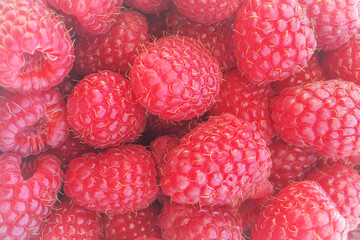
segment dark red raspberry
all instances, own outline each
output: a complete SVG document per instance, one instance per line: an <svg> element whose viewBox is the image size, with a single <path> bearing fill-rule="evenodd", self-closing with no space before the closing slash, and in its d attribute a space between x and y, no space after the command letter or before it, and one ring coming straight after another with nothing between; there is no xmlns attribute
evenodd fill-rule
<svg viewBox="0 0 360 240"><path fill-rule="evenodd" d="M359 74L360 76L360 34L356 34L350 38L348 42L339 48L335 50L324 53L322 65L323 69L326 74L328 78L340 78L346 81L350 81L360 85Z"/></svg>
<svg viewBox="0 0 360 240"><path fill-rule="evenodd" d="M235 53L239 70L245 74L250 80L256 83L272 82L278 80L284 80L305 66L315 50L316 44L315 36L311 26L301 6L297 0L249 0L238 11L234 26L234 37Z"/></svg>
<svg viewBox="0 0 360 240"><path fill-rule="evenodd" d="M74 56L72 42L68 33L64 26L51 10L49 10L41 0L19 0L15 1L11 0L2 0L0 3L0 23L1 27L0 36L0 85L11 90L24 93L28 93L32 91L44 91L60 83L72 67Z"/></svg>
<svg viewBox="0 0 360 240"><path fill-rule="evenodd" d="M42 154L35 158L25 159L23 163L19 155L12 153L3 153L0 157L0 214L0 238L6 240L16 239L17 240L26 240L33 236L39 235L41 230L42 223L52 210L52 205L56 202L57 194L61 187L63 174L60 168L60 161L54 155ZM25 168L27 172L23 173L20 168Z"/></svg>
<svg viewBox="0 0 360 240"><path fill-rule="evenodd" d="M140 52L143 45L148 43L149 41L148 31L146 18L140 13L128 10L129 11L122 11L116 21L116 22L108 32L97 36L79 37L75 42L75 57L74 68L77 73L84 75L95 73L102 70L110 70L118 73L125 74L130 71L130 67L138 53Z"/></svg>
<svg viewBox="0 0 360 240"><path fill-rule="evenodd" d="M136 57L130 72L131 85L135 95L140 103L150 112L158 115L162 118L178 121L201 116L212 106L219 92L222 75L219 65L214 57L197 41L188 37L178 36L168 36L160 39L150 44L145 51Z"/></svg>
<svg viewBox="0 0 360 240"><path fill-rule="evenodd" d="M251 233L251 240L268 240L291 239L320 239L324 240L337 239L346 239L349 227L347 222L337 209L336 205L328 196L321 186L314 182L310 181L305 181L301 182L293 183L283 189L270 201L265 205L264 209L258 218L256 224Z"/></svg>
<svg viewBox="0 0 360 240"><path fill-rule="evenodd" d="M121 7L123 0L113 0L109 1L101 0L102 1L96 0L45 0L55 8L60 10L65 13L65 18L69 18L66 15L71 15L71 21L67 21L74 24L68 27L74 27L77 34L85 35L94 34L103 34L107 32L115 22Z"/></svg>
<svg viewBox="0 0 360 240"><path fill-rule="evenodd" d="M321 185L323 189L327 192L331 199L335 202L337 206L339 211L342 215L348 222L350 231L355 230L360 222L360 175L352 168L348 166L341 164L337 164L333 166L325 166L319 169L317 169L311 172L307 179L315 181Z"/></svg>
<svg viewBox="0 0 360 240"><path fill-rule="evenodd" d="M316 165L319 160L319 155L310 148L302 147L298 147L294 145L288 143L279 138L280 139L274 139L269 147L271 153L272 165L271 174L269 179L275 186L278 190L288 185L292 182L303 181L307 173L314 169Z"/></svg>
<svg viewBox="0 0 360 240"><path fill-rule="evenodd" d="M164 240L179 240L177 239L190 240L196 239L203 240L213 240L217 239L228 240L243 240L241 224L237 220L226 207L214 206L212 207L186 204L182 205L173 202L167 201L163 207L162 211L159 218L160 225L162 236Z"/></svg>
<svg viewBox="0 0 360 240"><path fill-rule="evenodd" d="M279 132L282 138L286 141L300 147L308 146L326 157L333 158L339 158L357 154L360 152L360 108L359 104L360 100L360 87L354 83L338 80L330 80L310 83L301 86L288 88L282 91L272 102L271 107L273 123L275 130Z"/></svg>
<svg viewBox="0 0 360 240"><path fill-rule="evenodd" d="M173 0L173 2L181 12L185 15L190 19L194 21L206 24L218 22L223 20L229 17L236 12L240 5L244 0L213 0L209 1L197 0Z"/></svg>
<svg viewBox="0 0 360 240"><path fill-rule="evenodd" d="M123 213L138 210L146 207L156 199L159 193L159 188L156 184L156 172L154 160L152 154L142 146L138 145L123 145L116 148L109 148L104 152L99 154L93 153L87 153L78 158L73 159L70 163L69 168L65 175L64 191L66 195L72 198L75 203L94 211L108 213Z"/></svg>
<svg viewBox="0 0 360 240"><path fill-rule="evenodd" d="M166 32L166 21L167 13L169 12L162 12L164 13L156 14L148 14L146 15L148 28L148 34L150 38L151 41L153 41L165 36Z"/></svg>
<svg viewBox="0 0 360 240"><path fill-rule="evenodd" d="M102 148L113 147L125 142L132 142L138 138L145 127L146 121L146 114L144 109L137 102L130 88L130 84L127 79L123 78L120 74L109 71L103 71L98 73L87 76L76 85L68 98L67 107L67 118L71 128L80 139L93 147Z"/></svg>
<svg viewBox="0 0 360 240"><path fill-rule="evenodd" d="M62 82L55 86L59 90L62 97L65 101L66 103L68 97L71 93L71 92L74 87L83 77L75 73L75 71L70 71L68 75L64 78Z"/></svg>
<svg viewBox="0 0 360 240"><path fill-rule="evenodd" d="M54 210L47 220L41 235L41 240L52 240L56 239L77 240L84 239L99 240L103 240L103 231L102 218L97 214L85 208L75 204L69 198L64 198L61 202L55 206Z"/></svg>
<svg viewBox="0 0 360 240"><path fill-rule="evenodd" d="M236 69L234 69L224 73L224 81L221 87L219 96L213 107L209 111L209 115L220 115L223 113L230 113L241 119L251 122L255 125L257 130L269 145L275 132L272 126L272 122L270 114L270 103L274 96L274 94L269 84L264 84L260 85L249 82L245 76Z"/></svg>
<svg viewBox="0 0 360 240"><path fill-rule="evenodd" d="M157 219L161 211L160 205L154 203L148 207L134 212L130 212L122 214L118 214L104 215L104 226L105 236L107 240L132 240L138 237L151 238L149 237L157 238L161 238L161 234Z"/></svg>
<svg viewBox="0 0 360 240"><path fill-rule="evenodd" d="M241 220L243 230L245 234L246 235L250 236L251 231L255 225L257 221L257 220L261 213L263 209L269 201L271 196L266 197L257 199L248 199L243 202L240 206L238 210L239 217Z"/></svg>
<svg viewBox="0 0 360 240"><path fill-rule="evenodd" d="M128 6L143 13L148 14L158 14L167 10L171 5L171 0L124 0L124 3Z"/></svg>
<svg viewBox="0 0 360 240"><path fill-rule="evenodd" d="M212 117L206 122L200 125L180 140L180 144L172 149L168 154L167 161L163 169L163 176L161 180L161 186L164 193L170 196L173 201L184 204L191 204L198 203L208 205L212 205L216 204L221 205L230 204L234 205L238 202L242 202L251 195L255 187L262 183L269 177L271 165L270 152L260 134L255 130L255 126L245 121L241 120L230 114L224 114L220 116Z"/></svg>
<svg viewBox="0 0 360 240"><path fill-rule="evenodd" d="M178 10L174 5L168 14L167 21L167 30L170 34L175 35L187 36L196 39L201 42L206 49L210 51L212 55L216 58L219 63L220 68L223 72L228 70L236 66L236 61L234 49L233 38L233 24L235 19L235 15L216 23L210 24L203 24L195 22L191 20L181 13Z"/></svg>
<svg viewBox="0 0 360 240"><path fill-rule="evenodd" d="M11 152L18 153L22 158L30 155L36 155L47 150L49 148L55 148L64 143L68 135L68 124L66 120L66 108L65 103L59 92L55 87L43 92L35 92L28 95L15 94L0 89L0 150L4 152Z"/></svg>
<svg viewBox="0 0 360 240"><path fill-rule="evenodd" d="M284 80L272 82L271 86L275 93L277 94L282 90L288 87L298 86L304 84L311 82L318 81L326 80L324 72L319 62L319 59L318 54L313 54L313 56L312 56L307 64L301 71L294 74Z"/></svg>
<svg viewBox="0 0 360 240"><path fill-rule="evenodd" d="M325 1L311 0L299 0L299 2L305 11L314 28L317 40L317 48L324 50L329 50L338 48L349 40L350 37L356 33L358 26L360 22L359 17L359 0L329 0Z"/></svg>

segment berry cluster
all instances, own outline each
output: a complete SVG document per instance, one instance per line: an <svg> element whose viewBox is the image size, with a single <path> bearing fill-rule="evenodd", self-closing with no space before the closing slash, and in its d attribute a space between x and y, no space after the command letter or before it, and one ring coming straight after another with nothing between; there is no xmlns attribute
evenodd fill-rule
<svg viewBox="0 0 360 240"><path fill-rule="evenodd" d="M243 240L313 239L338 240L358 240L360 233L360 85L360 0L83 0L0 0L0 239L9 240Z"/></svg>

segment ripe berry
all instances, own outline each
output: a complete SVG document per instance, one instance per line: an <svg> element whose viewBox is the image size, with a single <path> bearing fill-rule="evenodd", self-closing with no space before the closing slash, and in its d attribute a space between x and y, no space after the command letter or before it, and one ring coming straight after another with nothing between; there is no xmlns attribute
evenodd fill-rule
<svg viewBox="0 0 360 240"><path fill-rule="evenodd" d="M128 6L143 13L148 14L158 14L167 10L171 5L171 0L124 0L124 3Z"/></svg>

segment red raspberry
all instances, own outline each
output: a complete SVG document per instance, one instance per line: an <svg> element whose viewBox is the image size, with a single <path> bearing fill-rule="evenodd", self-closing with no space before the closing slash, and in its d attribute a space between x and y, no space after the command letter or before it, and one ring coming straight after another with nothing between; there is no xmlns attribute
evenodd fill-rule
<svg viewBox="0 0 360 240"><path fill-rule="evenodd" d="M40 233L42 221L51 213L52 206L56 201L57 197L57 193L60 189L62 181L63 174L60 168L60 162L55 156L47 154L41 154L35 159L25 159L23 165L26 165L27 173L24 175L21 171L21 167L22 161L19 155L12 153L3 153L0 157L0 213L0 238L6 240L14 239L19 240L27 239Z"/></svg>
<svg viewBox="0 0 360 240"><path fill-rule="evenodd" d="M28 93L32 91L45 91L61 82L72 67L74 56L72 42L68 33L64 26L51 10L50 10L39 0L19 0L15 1L11 0L2 0L0 3L0 24L2 27L0 33L0 85L11 90L24 93Z"/></svg>
<svg viewBox="0 0 360 240"><path fill-rule="evenodd" d="M314 52L316 45L314 33L308 20L297 0L250 0L241 7L237 13L234 28L234 35L235 53L238 65L238 69L246 75L250 81L257 83L272 82L278 80L283 80L289 77L304 67Z"/></svg>
<svg viewBox="0 0 360 240"><path fill-rule="evenodd" d="M269 201L270 197L266 197L257 199L248 199L243 202L240 206L238 210L238 213L241 220L243 230L245 234L246 235L250 235L251 231L255 225L263 209Z"/></svg>
<svg viewBox="0 0 360 240"><path fill-rule="evenodd" d="M113 147L125 142L131 142L137 139L145 127L146 119L146 114L143 108L136 101L130 88L130 83L119 74L109 71L103 71L98 73L87 76L76 85L68 98L67 107L67 118L70 125L75 134L78 135L81 140L94 147L101 148Z"/></svg>
<svg viewBox="0 0 360 240"><path fill-rule="evenodd" d="M83 77L75 73L75 71L70 71L68 75L64 78L62 82L55 86L59 90L62 97L65 101L66 103L68 97L71 93L71 92L74 87Z"/></svg>
<svg viewBox="0 0 360 240"><path fill-rule="evenodd" d="M55 148L60 146L66 139L68 135L68 124L66 120L66 108L65 103L61 96L59 91L54 87L44 92L35 92L28 95L13 94L4 90L0 92L0 150L4 152L11 152L18 153L22 158L31 155L36 155L47 150L49 148Z"/></svg>
<svg viewBox="0 0 360 240"><path fill-rule="evenodd" d="M234 49L233 38L233 24L235 19L235 15L216 23L210 24L203 24L195 22L187 18L185 15L181 14L175 6L173 6L170 11L167 18L167 30L170 34L175 35L187 36L196 39L201 42L204 47L211 52L212 56L216 58L222 71L227 71L236 66L236 61Z"/></svg>
<svg viewBox="0 0 360 240"><path fill-rule="evenodd" d="M198 203L208 205L216 204L221 205L230 204L234 205L238 202L242 202L249 197L256 186L262 183L269 177L271 165L270 152L261 136L255 129L254 125L239 119L230 114L224 114L220 116L212 117L206 122L200 125L180 140L180 144L171 150L168 155L161 181L161 185L163 192L171 197L174 202L185 204L191 204Z"/></svg>
<svg viewBox="0 0 360 240"><path fill-rule="evenodd" d="M160 228L157 223L157 219L161 211L160 205L153 204L148 207L135 212L132 212L121 214L104 215L104 227L105 235L107 240L132 240L138 237L148 237L161 238Z"/></svg>
<svg viewBox="0 0 360 240"><path fill-rule="evenodd" d="M336 50L325 52L322 64L323 69L326 74L328 78L340 78L346 81L350 81L360 85L359 74L360 76L360 34L356 34L348 40L349 41Z"/></svg>
<svg viewBox="0 0 360 240"><path fill-rule="evenodd" d="M75 23L70 27L75 27L75 32L82 35L97 34L103 34L107 32L115 22L121 7L123 0L114 0L108 1L104 0L98 1L100 0L45 0L55 8L60 10L64 13L66 18L69 17L65 15L71 15L71 22Z"/></svg>
<svg viewBox="0 0 360 240"><path fill-rule="evenodd" d="M323 50L327 50L336 49L348 41L350 37L356 33L357 27L360 23L359 16L359 0L329 0L325 1L311 0L298 0L304 9L310 21L312 22L317 39L318 47Z"/></svg>
<svg viewBox="0 0 360 240"><path fill-rule="evenodd" d="M299 72L296 73L292 75L284 80L272 82L271 86L275 93L277 94L282 90L288 87L298 86L304 84L311 82L326 80L325 75L323 70L319 62L319 58L317 54L313 54L306 66Z"/></svg>
<svg viewBox="0 0 360 240"><path fill-rule="evenodd" d="M183 205L167 201L164 206L159 218L160 225L162 236L164 240L176 240L180 239L185 240L191 240L195 239L204 240L213 240L217 239L226 240L243 240L241 225L226 207L214 206L213 207L207 206L191 205L187 204Z"/></svg>
<svg viewBox="0 0 360 240"><path fill-rule="evenodd" d="M129 73L131 65L143 45L149 43L149 37L147 33L148 29L146 19L142 14L134 11L122 11L117 19L115 24L107 33L96 36L80 37L75 41L75 57L74 68L77 73L84 75L95 73L102 70L109 70L123 74Z"/></svg>
<svg viewBox="0 0 360 240"><path fill-rule="evenodd" d="M162 38L155 42L150 44L146 50L136 57L130 72L131 85L135 95L141 104L150 112L158 115L164 119L171 119L177 121L198 117L204 114L213 104L219 92L222 75L217 62L215 58L197 41L188 37L178 36L170 36Z"/></svg>
<svg viewBox="0 0 360 240"><path fill-rule="evenodd" d="M339 158L360 153L360 108L359 104L360 100L360 87L352 83L339 80L329 80L310 83L301 86L288 88L284 90L273 100L271 105L273 124L274 128L280 133L282 138L286 141L300 147L308 146L324 156L331 158Z"/></svg>
<svg viewBox="0 0 360 240"><path fill-rule="evenodd" d="M250 240L305 239L320 239L324 240L337 239L346 239L348 231L348 224L338 211L333 201L329 198L324 190L317 183L310 181L304 181L291 184L280 191L271 201L266 204L264 209L258 218L255 226L252 231Z"/></svg>
<svg viewBox="0 0 360 240"><path fill-rule="evenodd" d="M148 14L157 14L167 10L171 5L171 0L124 0L124 3L128 6L143 13Z"/></svg>
<svg viewBox="0 0 360 240"><path fill-rule="evenodd" d="M339 211L342 215L348 222L350 231L355 230L360 222L360 175L353 168L346 166L342 164L337 164L333 166L324 166L323 168L317 169L311 172L307 179L315 181L321 185L323 189L327 192L331 199L335 202L337 206Z"/></svg>
<svg viewBox="0 0 360 240"><path fill-rule="evenodd" d="M228 72L224 73L224 82L221 86L220 94L215 104L209 111L210 115L220 115L223 113L230 113L243 120L251 122L255 125L257 130L268 144L270 144L272 138L275 133L272 124L269 107L274 94L269 84L264 84L260 85L249 82L247 78L236 69L233 69Z"/></svg>
<svg viewBox="0 0 360 240"><path fill-rule="evenodd" d="M103 239L102 233L103 229L102 220L100 216L93 212L85 208L75 204L69 198L64 198L61 203L56 205L54 210L47 220L42 233L41 239L44 240L65 239L70 240L75 240L84 239L99 240Z"/></svg>
<svg viewBox="0 0 360 240"><path fill-rule="evenodd" d="M223 20L229 17L236 12L239 7L244 0L213 0L209 1L197 0L173 0L173 2L181 12L185 15L190 19L196 22L199 22L204 24L208 24L218 22Z"/></svg>
<svg viewBox="0 0 360 240"><path fill-rule="evenodd" d="M99 154L93 153L87 153L78 158L73 159L70 163L69 168L65 175L64 191L67 196L71 197L75 203L97 212L114 213L118 214L141 209L146 207L156 199L159 193L159 189L156 183L156 172L154 160L151 153L143 147L139 145L123 145L116 148L109 148L104 152Z"/></svg>
<svg viewBox="0 0 360 240"><path fill-rule="evenodd" d="M271 152L272 165L271 174L269 179L275 186L278 189L284 188L292 182L303 181L307 173L311 171L316 165L319 159L319 155L310 148L302 147L298 147L288 143L279 138L280 139L273 140L269 148Z"/></svg>
<svg viewBox="0 0 360 240"><path fill-rule="evenodd" d="M150 37L151 41L153 41L165 36L166 28L166 20L167 12L162 12L164 13L156 14L148 14L146 15L148 28L148 34Z"/></svg>

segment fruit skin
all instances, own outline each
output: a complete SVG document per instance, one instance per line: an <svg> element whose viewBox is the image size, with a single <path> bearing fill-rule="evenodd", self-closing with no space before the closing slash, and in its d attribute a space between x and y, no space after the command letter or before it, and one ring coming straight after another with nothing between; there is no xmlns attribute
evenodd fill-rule
<svg viewBox="0 0 360 240"><path fill-rule="evenodd" d="M349 225L349 231L355 230L360 222L360 176L355 169L344 165L340 163L333 166L325 166L321 168L316 169L309 174L306 179L315 181L322 186L322 187L327 193L336 205L339 211L344 218L348 221Z"/></svg>
<svg viewBox="0 0 360 240"><path fill-rule="evenodd" d="M356 83L356 84L360 84L359 76L360 72L360 34L358 33L349 39L349 41L337 49L335 50L324 52L322 64L323 69L326 74L328 78L341 78L342 80L349 81Z"/></svg>
<svg viewBox="0 0 360 240"><path fill-rule="evenodd" d="M166 21L166 28L168 33L172 35L176 35L187 36L195 39L202 43L202 44L216 59L219 63L220 69L224 72L236 66L236 61L234 49L233 38L233 25L235 18L235 14L219 22L211 24L204 24L195 22L191 20L181 13L179 11L175 6L173 6L167 16Z"/></svg>
<svg viewBox="0 0 360 240"><path fill-rule="evenodd" d="M17 153L22 157L26 157L30 155L36 155L49 149L58 147L64 143L68 135L68 124L66 120L66 105L59 92L55 87L43 92L36 92L25 95L12 93L0 88L0 150L4 152L12 152Z"/></svg>
<svg viewBox="0 0 360 240"><path fill-rule="evenodd" d="M71 200L67 198L63 198L60 203L56 205L54 210L47 220L42 232L41 237L42 240L64 239L71 240L87 240L85 239L101 240L104 238L102 233L103 229L102 218L94 212L75 204Z"/></svg>
<svg viewBox="0 0 360 240"><path fill-rule="evenodd" d="M60 189L62 182L63 174L60 168L60 161L54 155L44 154L28 159L24 159L24 163L18 154L12 153L4 153L0 155L0 167L2 170L0 174L0 227L1 229L0 238L6 240L16 239L19 240L28 239L32 236L40 234L42 223L52 210L52 206L56 201L57 197L57 193ZM24 168L26 172L21 171Z"/></svg>
<svg viewBox="0 0 360 240"><path fill-rule="evenodd" d="M137 102L131 90L130 85L127 79L123 78L120 74L109 71L104 71L93 74L87 76L83 79L73 88L72 92L68 98L67 107L67 119L73 132L83 141L92 147L101 148L113 147L125 142L132 142L138 138L145 127L146 121L146 114L144 109Z"/></svg>
<svg viewBox="0 0 360 240"><path fill-rule="evenodd" d="M282 91L271 103L271 114L275 130L280 133L281 137L286 141L300 147L310 147L325 157L332 158L340 158L345 157L359 153L360 149L360 125L358 124L360 120L360 110L359 106L360 98L360 87L354 83L338 80L329 80L310 83L300 86L288 88Z"/></svg>
<svg viewBox="0 0 360 240"><path fill-rule="evenodd" d="M238 10L234 26L234 36L235 54L239 71L243 72L248 79L255 83L267 83L279 80L284 80L300 70L305 66L315 51L316 45L315 35L309 22L300 5L297 0L249 0Z"/></svg>
<svg viewBox="0 0 360 240"><path fill-rule="evenodd" d="M218 22L223 20L229 17L238 10L239 7L244 0L213 0L209 1L197 0L173 0L173 2L179 10L183 14L193 21L205 24L209 24Z"/></svg>
<svg viewBox="0 0 360 240"><path fill-rule="evenodd" d="M241 119L252 123L256 126L256 130L262 135L267 144L271 144L271 138L274 136L275 132L272 126L272 122L270 114L270 101L274 98L274 94L269 84L258 85L251 82L241 73L237 69L233 69L224 73L224 81L221 87L219 96L213 107L209 111L209 115L220 115L223 113L230 113Z"/></svg>
<svg viewBox="0 0 360 240"><path fill-rule="evenodd" d="M241 120L230 114L222 114L224 115L211 117L208 121L200 125L180 140L180 144L172 149L168 154L167 161L163 169L163 176L161 180L161 185L163 192L171 197L172 201L182 204L192 204L199 203L205 205L224 205L228 204L233 205L243 201L251 195L255 187L264 182L269 177L271 165L270 152L264 141L251 123Z"/></svg>
<svg viewBox="0 0 360 240"><path fill-rule="evenodd" d="M104 223L104 228L105 236L107 240L132 240L138 237L157 238L161 238L160 228L158 225L158 217L161 211L160 205L154 203L146 208L134 212L130 212L122 214L118 214L104 215L103 219Z"/></svg>
<svg viewBox="0 0 360 240"><path fill-rule="evenodd" d="M124 0L124 3L128 6L143 13L148 14L158 14L167 10L171 5L171 0Z"/></svg>
<svg viewBox="0 0 360 240"><path fill-rule="evenodd" d="M255 226L252 231L250 240L295 239L321 239L325 240L346 239L349 227L347 222L337 209L336 205L328 196L321 186L315 182L311 181L301 181L303 182L292 183L280 191L271 201L266 204L264 209L258 218Z"/></svg>
<svg viewBox="0 0 360 240"><path fill-rule="evenodd" d="M159 116L164 119L169 119L177 121L189 119L203 115L213 104L219 93L222 76L219 65L214 57L197 41L188 37L180 36L166 36L150 44L147 49L135 58L130 74L131 86L138 101L150 112Z"/></svg>
<svg viewBox="0 0 360 240"><path fill-rule="evenodd" d="M218 206L204 206L185 204L184 205L173 202L167 201L163 207L162 211L159 217L159 220L162 236L164 240L175 240L179 239L186 240L196 240L194 239L205 240L219 239L226 240L243 240L241 225L226 207Z"/></svg>
<svg viewBox="0 0 360 240"><path fill-rule="evenodd" d="M299 0L299 2L303 7L305 12L314 27L318 48L324 50L329 50L338 48L349 40L350 37L356 33L358 26L360 22L359 17L359 0L332 0L328 1L306 0Z"/></svg>
<svg viewBox="0 0 360 240"><path fill-rule="evenodd" d="M146 207L156 199L159 193L159 188L156 184L156 172L154 160L152 154L142 146L138 145L122 145L116 148L109 148L100 154L92 153L88 153L74 159L70 163L69 168L65 175L64 191L66 195L72 198L74 202L92 211L101 212L108 214L113 213L123 213L138 210Z"/></svg>
<svg viewBox="0 0 360 240"><path fill-rule="evenodd" d="M110 70L124 75L130 71L130 66L140 51L143 46L149 43L149 37L147 33L148 29L146 19L144 15L135 11L128 10L126 11L121 11L115 23L108 32L100 35L85 37L78 37L75 43L75 53L76 57L74 63L74 68L76 72L83 75L87 75L93 73L104 70Z"/></svg>
<svg viewBox="0 0 360 240"><path fill-rule="evenodd" d="M54 13L47 8L45 4L39 0L28 1L24 0L15 1L11 0L4 0L0 2L0 24L2 27L0 33L0 86L4 87L10 90L23 93L29 93L33 91L45 91L60 83L70 70L72 68L74 57L72 42L67 30Z"/></svg>
<svg viewBox="0 0 360 240"><path fill-rule="evenodd" d="M77 34L86 35L92 35L103 34L107 32L115 22L121 7L123 0L97 1L99 0L46 0L50 5L57 9L61 10L64 14L66 18L71 18L71 20L66 21L74 23L69 27L74 27Z"/></svg>

